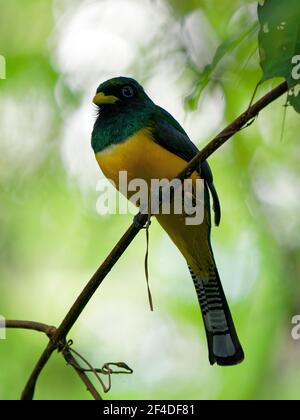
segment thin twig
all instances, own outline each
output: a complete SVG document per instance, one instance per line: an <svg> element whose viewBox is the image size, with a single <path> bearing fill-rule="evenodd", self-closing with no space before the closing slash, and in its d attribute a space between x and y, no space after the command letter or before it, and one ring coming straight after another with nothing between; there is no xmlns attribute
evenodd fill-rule
<svg viewBox="0 0 300 420"><path fill-rule="evenodd" d="M148 202L148 218L147 223L145 228L146 232L146 251L144 265L145 269L145 273L147 289L148 299L151 312L155 311L154 310L152 294L151 292L149 278L149 251L150 243L149 245L150 239L150 231L149 231L151 223L151 214L150 210L151 202L150 194L149 193Z"/></svg>
<svg viewBox="0 0 300 420"><path fill-rule="evenodd" d="M74 369L80 378L86 386L87 389L91 394L95 400L102 400L102 398L93 384L86 374L87 371L83 369L72 354L70 347L66 346L64 350L62 352L64 358L68 365L71 365ZM75 353L74 349L73 352Z"/></svg>
<svg viewBox="0 0 300 420"><path fill-rule="evenodd" d="M94 368L89 361L73 348L72 349L73 341L69 340L66 344L62 352L67 363L71 365L76 369L78 374L83 374L82 378L85 382L86 377L84 374L88 373L93 373L96 378L100 384L104 392L107 393L111 390L112 382L112 375L121 374L132 374L133 370L124 362L108 362L104 364L102 368ZM109 383L107 387L104 382L100 376L100 374L104 375L109 377ZM81 367L76 358L82 361L87 367ZM96 390L97 395L93 394L94 398L97 400L101 398ZM113 370L110 366L115 366L124 370Z"/></svg>
<svg viewBox="0 0 300 420"><path fill-rule="evenodd" d="M47 324L37 322L20 320L6 320L4 324L0 327L12 329L22 329L31 330L44 333L51 339L56 331L56 327L47 325ZM66 347L62 353L64 358L68 364L72 366L80 378L86 386L87 389L91 394L95 400L103 400L95 387L88 377L85 370L81 368L81 367L73 356L70 351L68 352Z"/></svg>
<svg viewBox="0 0 300 420"><path fill-rule="evenodd" d="M286 101L284 107L284 113L282 123L281 134L280 138L280 142L283 142L284 140L284 132L286 124L287 115L288 107L289 96L287 93Z"/></svg>
<svg viewBox="0 0 300 420"><path fill-rule="evenodd" d="M54 351L58 347L60 342L65 339L67 335L94 294L105 278L143 227L147 223L149 216L145 214L138 213L135 219L135 223L131 225L88 283L73 305L50 341L36 365L23 391L21 399L30 401L33 397L36 384L38 377ZM225 143L229 139L243 128L250 121L258 115L260 111L288 91L288 86L285 81L271 91L254 104L228 126L190 161L186 167L176 178L182 181L190 176L198 167L200 163L204 161Z"/></svg>
<svg viewBox="0 0 300 420"><path fill-rule="evenodd" d="M72 348L72 341L69 341L66 347L63 352L64 352L66 357L69 358L69 355L73 353L76 356L85 363L86 366L88 366L88 369L82 368L80 367L81 372L89 372L93 373L101 385L105 393L109 391L106 386L102 380L99 374L99 369L93 367L90 362L79 353L73 349ZM74 358L73 356L73 360L77 360ZM78 362L77 365L79 366Z"/></svg>

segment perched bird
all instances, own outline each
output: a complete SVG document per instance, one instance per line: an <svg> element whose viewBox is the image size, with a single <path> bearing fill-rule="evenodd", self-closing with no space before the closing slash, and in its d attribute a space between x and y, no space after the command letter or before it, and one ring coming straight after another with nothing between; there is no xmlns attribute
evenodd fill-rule
<svg viewBox="0 0 300 420"><path fill-rule="evenodd" d="M138 82L131 78L119 77L107 81L99 86L93 101L98 108L98 115L92 134L92 145L98 163L105 176L114 182L118 189L119 171L127 171L128 181L139 178L144 180L150 185L151 179L165 179L172 180L199 151L177 121L167 112L152 101ZM186 259L196 290L204 322L208 344L209 360L212 365L216 363L221 366L237 365L244 360L244 354L238 338L217 269L210 241L211 227L210 194L212 198L216 225L220 224L221 212L218 196L214 186L212 173L206 161L192 177L201 177L204 181L205 210L203 223L198 225L186 225L183 214L160 214L155 217Z"/></svg>

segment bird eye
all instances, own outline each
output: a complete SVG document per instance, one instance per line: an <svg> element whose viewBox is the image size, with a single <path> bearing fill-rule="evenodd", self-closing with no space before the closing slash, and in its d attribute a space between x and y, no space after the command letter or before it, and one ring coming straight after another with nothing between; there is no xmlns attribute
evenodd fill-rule
<svg viewBox="0 0 300 420"><path fill-rule="evenodd" d="M123 86L122 93L123 97L128 98L130 98L134 96L134 91L132 87L130 86L125 86L124 88Z"/></svg>

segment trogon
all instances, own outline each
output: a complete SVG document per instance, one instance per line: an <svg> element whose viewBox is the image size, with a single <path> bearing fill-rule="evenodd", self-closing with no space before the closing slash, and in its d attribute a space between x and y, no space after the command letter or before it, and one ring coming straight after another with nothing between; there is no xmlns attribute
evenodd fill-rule
<svg viewBox="0 0 300 420"><path fill-rule="evenodd" d="M99 86L93 101L98 108L97 116L92 135L92 145L98 163L104 175L119 188L119 171L127 171L128 182L134 179L144 179L150 187L152 179L165 179L172 180L198 152L197 148L177 121L165 110L154 103L139 83L133 79L125 77L119 77L108 80ZM215 224L219 225L221 217L220 202L215 188L211 170L206 160L192 176L204 179L204 221L197 225L188 225L183 214L159 214L155 216L160 224L185 258L194 283L206 331L209 359L210 363L222 366L236 365L243 361L244 355L221 283L211 245L211 216L210 201L212 197Z"/></svg>

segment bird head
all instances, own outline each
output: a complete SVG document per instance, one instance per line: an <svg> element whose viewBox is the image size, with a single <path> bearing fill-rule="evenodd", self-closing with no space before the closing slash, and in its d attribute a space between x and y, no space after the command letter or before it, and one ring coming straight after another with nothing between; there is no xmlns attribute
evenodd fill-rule
<svg viewBox="0 0 300 420"><path fill-rule="evenodd" d="M93 100L93 103L102 109L112 109L116 110L116 108L121 109L119 108L125 109L134 106L140 106L150 101L151 102L150 98L148 97L143 88L138 82L131 78L123 77L118 77L106 81L99 86L97 90L96 94Z"/></svg>

